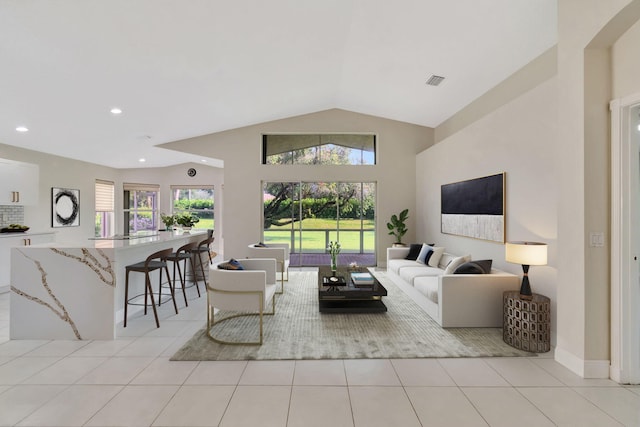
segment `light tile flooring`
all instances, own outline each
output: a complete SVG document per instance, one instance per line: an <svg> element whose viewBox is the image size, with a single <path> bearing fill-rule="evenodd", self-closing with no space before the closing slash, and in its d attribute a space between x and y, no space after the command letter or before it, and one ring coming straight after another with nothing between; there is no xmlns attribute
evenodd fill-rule
<svg viewBox="0 0 640 427"><path fill-rule="evenodd" d="M9 294L0 297L0 425L5 426L271 426L283 427L344 426L382 427L439 426L640 426L640 386L619 386L612 381L582 379L555 362L550 356L519 358L366 360L183 362L170 362L169 357L204 324L206 300L192 295L188 309L181 307L179 316L162 307L161 329L156 329L151 316L131 318L126 330L119 326L116 341L9 341Z"/></svg>

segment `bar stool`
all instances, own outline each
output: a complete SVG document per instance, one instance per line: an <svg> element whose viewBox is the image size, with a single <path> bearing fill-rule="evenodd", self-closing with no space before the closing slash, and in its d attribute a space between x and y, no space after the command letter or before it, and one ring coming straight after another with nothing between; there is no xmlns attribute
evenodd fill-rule
<svg viewBox="0 0 640 427"><path fill-rule="evenodd" d="M167 265L164 259L172 254L172 247L149 255L145 261L126 266L124 317L123 327L127 326L127 313L128 305L144 305L144 314L147 315L147 297L149 296L151 300L151 304L154 314L156 325L159 329L159 321L155 303L153 290L151 285L150 274L152 271L159 270L159 290L158 292L159 306L162 302L162 281L163 269L166 274L169 285L176 315L178 312L174 289L171 283L171 279ZM129 272L139 272L145 274L145 293L129 298ZM144 295L144 304L130 302Z"/></svg>
<svg viewBox="0 0 640 427"><path fill-rule="evenodd" d="M186 289L195 286L196 286L199 298L201 296L197 280L195 280L193 285L187 286L186 284L187 264L187 260L189 260L192 272L196 272L195 262L191 254L197 248L198 242L190 242L180 247L168 256L164 258L164 260L173 262L173 275L172 279L173 287L175 291L177 278L179 278L183 294L185 305L188 306L188 303L186 293ZM181 261L183 266L182 270L180 265ZM176 274L176 268L177 270L177 277Z"/></svg>
<svg viewBox="0 0 640 427"><path fill-rule="evenodd" d="M207 278L208 276L205 272L204 268L204 264L202 260L202 254L207 253L209 258L209 263L212 263L212 260L210 248L211 243L214 241L215 237L208 237L208 238L198 243L196 247L189 252L198 260L198 264L200 268L201 277L206 287L207 283ZM195 269L193 272L194 282L197 282L198 279L197 274Z"/></svg>

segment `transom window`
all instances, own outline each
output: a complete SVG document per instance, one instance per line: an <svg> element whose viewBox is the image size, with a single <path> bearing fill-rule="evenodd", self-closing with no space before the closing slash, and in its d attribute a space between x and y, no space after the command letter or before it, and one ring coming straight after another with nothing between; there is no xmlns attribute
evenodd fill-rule
<svg viewBox="0 0 640 427"><path fill-rule="evenodd" d="M270 134L263 135L262 164L282 165L287 164L322 165L376 165L376 136L371 134Z"/></svg>

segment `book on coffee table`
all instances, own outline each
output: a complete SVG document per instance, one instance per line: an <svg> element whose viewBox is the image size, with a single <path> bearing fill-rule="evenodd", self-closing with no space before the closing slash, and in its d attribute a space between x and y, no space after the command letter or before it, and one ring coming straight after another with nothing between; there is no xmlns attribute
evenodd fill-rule
<svg viewBox="0 0 640 427"><path fill-rule="evenodd" d="M359 273L355 272L351 274L351 280L355 287L364 287L373 286L375 282L373 277L370 273L364 272Z"/></svg>

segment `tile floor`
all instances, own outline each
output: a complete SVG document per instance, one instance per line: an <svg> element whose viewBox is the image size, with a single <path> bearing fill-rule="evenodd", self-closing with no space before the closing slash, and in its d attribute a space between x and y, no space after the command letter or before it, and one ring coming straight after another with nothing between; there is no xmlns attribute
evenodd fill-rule
<svg viewBox="0 0 640 427"><path fill-rule="evenodd" d="M179 316L162 309L161 329L156 329L151 316L131 318L128 328L118 327L118 340L111 341L9 341L9 294L0 294L0 425L5 426L256 426L297 427L330 426L385 427L436 426L640 426L640 386L621 386L611 381L582 379L555 362L549 355L529 358L282 361L170 362L169 357L204 324L206 300L191 295L189 308L181 308Z"/></svg>

